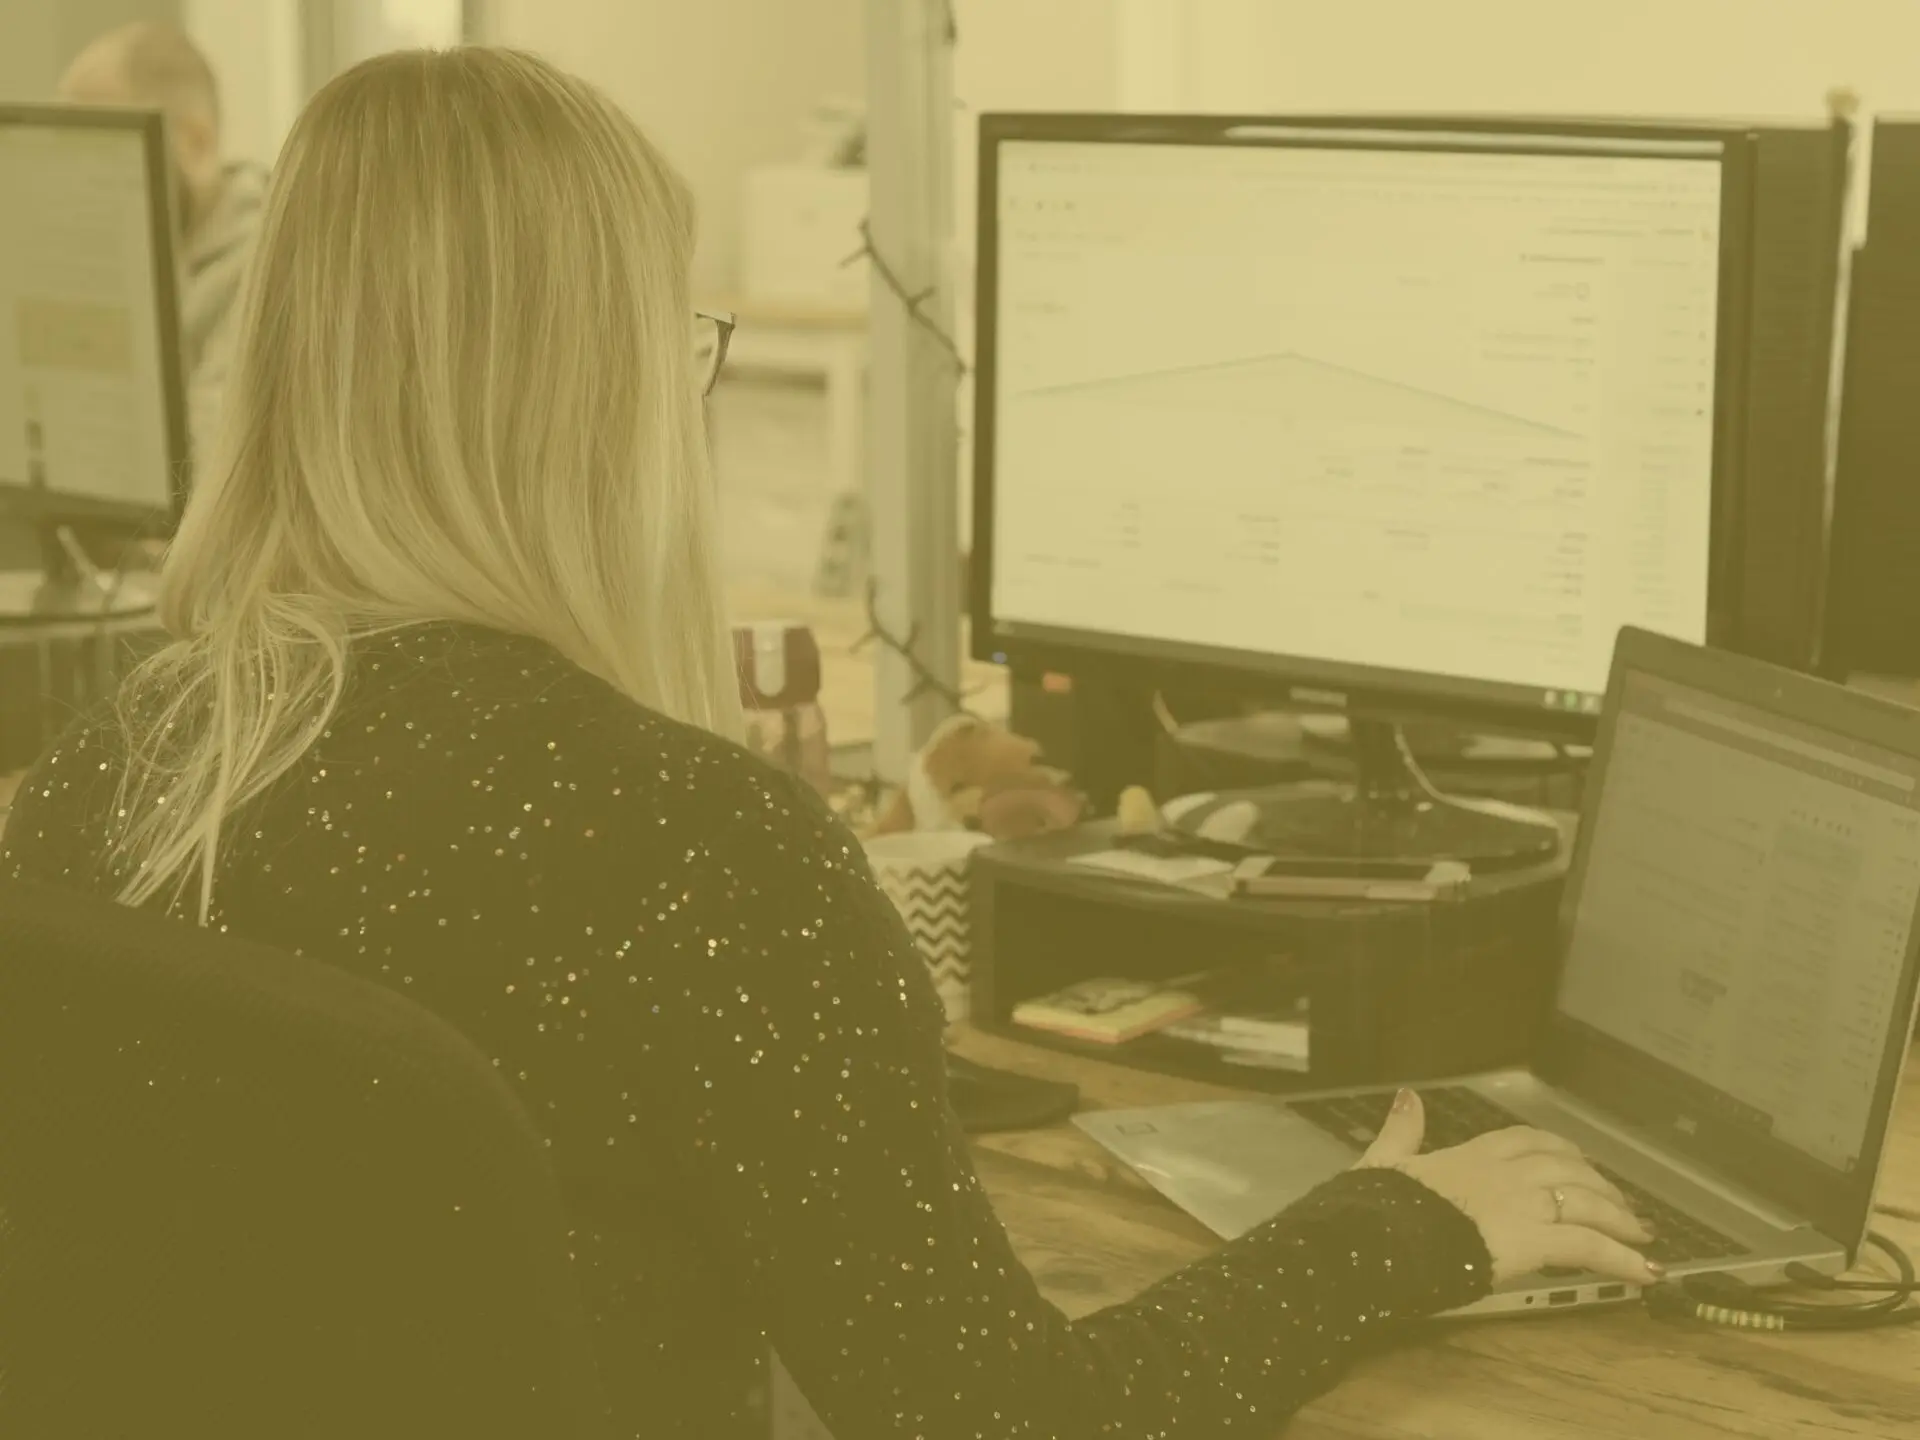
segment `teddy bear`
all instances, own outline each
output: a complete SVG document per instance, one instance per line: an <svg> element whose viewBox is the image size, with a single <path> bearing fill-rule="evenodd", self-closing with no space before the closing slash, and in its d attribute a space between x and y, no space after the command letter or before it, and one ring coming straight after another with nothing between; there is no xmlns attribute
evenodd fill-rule
<svg viewBox="0 0 1920 1440"><path fill-rule="evenodd" d="M921 831L977 830L997 840L1014 840L1071 828L1080 821L1087 803L1063 771L1041 764L1041 745L970 714L959 714L939 726L911 762L908 779L876 822L875 834Z"/></svg>

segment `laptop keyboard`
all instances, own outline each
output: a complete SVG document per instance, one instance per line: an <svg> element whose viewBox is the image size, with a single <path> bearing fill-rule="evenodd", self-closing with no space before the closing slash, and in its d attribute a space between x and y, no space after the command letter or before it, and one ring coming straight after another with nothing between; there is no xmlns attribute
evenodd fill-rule
<svg viewBox="0 0 1920 1440"><path fill-rule="evenodd" d="M1746 1253L1747 1247L1685 1214L1602 1165L1594 1167L1624 1194L1630 1206L1655 1232L1655 1241L1642 1248L1648 1258L1665 1265L1733 1257ZM1471 1089L1460 1087L1439 1087L1420 1091L1426 1115L1425 1151L1451 1148L1483 1134L1525 1124L1516 1115ZM1393 1095L1385 1093L1288 1102L1293 1110L1319 1127L1362 1148L1372 1144L1387 1116ZM1548 1275L1578 1273L1550 1268Z"/></svg>

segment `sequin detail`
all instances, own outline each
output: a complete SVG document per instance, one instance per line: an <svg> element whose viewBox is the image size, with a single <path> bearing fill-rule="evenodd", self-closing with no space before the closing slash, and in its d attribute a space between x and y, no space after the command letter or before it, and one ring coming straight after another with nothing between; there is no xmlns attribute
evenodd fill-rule
<svg viewBox="0 0 1920 1440"><path fill-rule="evenodd" d="M945 1099L939 1002L895 913L873 885L855 841L812 794L734 746L640 710L533 641L436 624L359 642L347 700L293 774L231 821L215 888L215 926L385 983L459 1025L511 1080L543 1131L573 1209L571 1248L599 1337L599 1360L626 1434L717 1437L766 1433L752 1396L763 1391L769 1341L836 1434L963 1437L1258 1434L1327 1386L1343 1363L1413 1320L1486 1293L1488 1255L1460 1212L1398 1172L1355 1172L1324 1187L1281 1218L1122 1305L1071 1323L1041 1296L991 1209ZM119 882L113 792L122 748L105 712L80 723L24 782L0 848L0 874L99 889Z"/></svg>

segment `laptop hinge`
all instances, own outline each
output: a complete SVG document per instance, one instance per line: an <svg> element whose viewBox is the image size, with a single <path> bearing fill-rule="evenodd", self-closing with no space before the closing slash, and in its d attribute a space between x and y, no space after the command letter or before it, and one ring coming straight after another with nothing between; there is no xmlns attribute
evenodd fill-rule
<svg viewBox="0 0 1920 1440"><path fill-rule="evenodd" d="M1559 1087L1551 1087L1556 1103L1584 1123L1656 1161L1659 1166L1749 1214L1768 1226L1784 1231L1806 1228L1809 1223L1804 1216L1797 1216L1743 1186L1734 1183L1649 1140L1645 1134L1626 1127Z"/></svg>

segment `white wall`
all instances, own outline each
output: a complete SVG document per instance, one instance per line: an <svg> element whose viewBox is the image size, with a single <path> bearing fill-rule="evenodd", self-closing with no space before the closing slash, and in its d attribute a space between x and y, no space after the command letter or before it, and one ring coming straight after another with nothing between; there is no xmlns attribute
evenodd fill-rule
<svg viewBox="0 0 1920 1440"><path fill-rule="evenodd" d="M308 5L325 4L332 20L332 52L326 56L326 69L335 75L360 62L393 50L447 50L467 37L467 8L462 0L307 0Z"/></svg>
<svg viewBox="0 0 1920 1440"><path fill-rule="evenodd" d="M0 101L43 101L49 99L60 69L58 27L53 0L4 0L4 20L0 22Z"/></svg>
<svg viewBox="0 0 1920 1440"><path fill-rule="evenodd" d="M1274 112L1472 112L1683 118L1780 118L1822 115L1829 90L1850 86L1871 112L1920 113L1920 0L1046 0L959 0L955 90L970 108L956 117L957 265L961 290L970 291L976 177L973 114L992 109ZM971 314L971 293L957 295L962 314Z"/></svg>
<svg viewBox="0 0 1920 1440"><path fill-rule="evenodd" d="M954 0L958 41L954 55L954 226L952 266L955 340L963 356L973 356L974 261L977 214L977 116L998 111L1106 111L1140 104L1166 83L1153 64L1141 62L1144 34L1163 33L1155 15L1139 13L1141 2L1177 16L1176 6L1188 0ZM959 535L962 546L971 545L973 389L968 379L959 386L956 403L961 437L958 456Z"/></svg>
<svg viewBox="0 0 1920 1440"><path fill-rule="evenodd" d="M486 40L535 51L606 90L662 147L693 184L700 202L702 238L695 281L708 294L730 291L737 281L739 195L742 177L754 165L796 157L805 118L823 97L864 95L864 0L493 0L486 13Z"/></svg>
<svg viewBox="0 0 1920 1440"><path fill-rule="evenodd" d="M460 44L466 27L462 0L333 0L335 52L331 59L336 69L345 69L365 58L396 49L415 48L444 49Z"/></svg>
<svg viewBox="0 0 1920 1440"><path fill-rule="evenodd" d="M1122 0L1048 0L1043 6L1030 0L955 0L957 43L953 60L956 243L961 256L972 257L977 188L977 116L994 111L1106 111L1122 105ZM971 297L970 292L957 297L961 312L970 313ZM961 267L963 278L970 280L971 262ZM1151 0L1169 9L1177 0Z"/></svg>
<svg viewBox="0 0 1920 1440"><path fill-rule="evenodd" d="M223 144L229 157L270 165L305 99L299 0L186 0L182 7L184 28L205 53L221 87L223 119Z"/></svg>
<svg viewBox="0 0 1920 1440"><path fill-rule="evenodd" d="M270 162L300 105L298 0L0 0L0 99L49 100L62 70L78 51L98 34L135 19L154 19L180 24L208 56L221 88L228 148L235 156Z"/></svg>
<svg viewBox="0 0 1920 1440"><path fill-rule="evenodd" d="M1223 110L1481 111L1700 118L1777 118L1820 115L1828 89L1847 84L1879 110L1920 109L1920 5L1910 0L1445 0L1186 0L1191 36L1176 63L1182 100L1188 108Z"/></svg>
<svg viewBox="0 0 1920 1440"><path fill-rule="evenodd" d="M977 116L996 111L1107 111L1122 105L1122 0L1049 0L1043 8L1029 0L956 0L957 45L953 56L954 132L955 315L964 354L971 352L974 234L977 216Z"/></svg>
<svg viewBox="0 0 1920 1440"><path fill-rule="evenodd" d="M40 101L51 99L60 74L85 45L101 34L136 20L180 23L181 0L0 0L0 99Z"/></svg>

